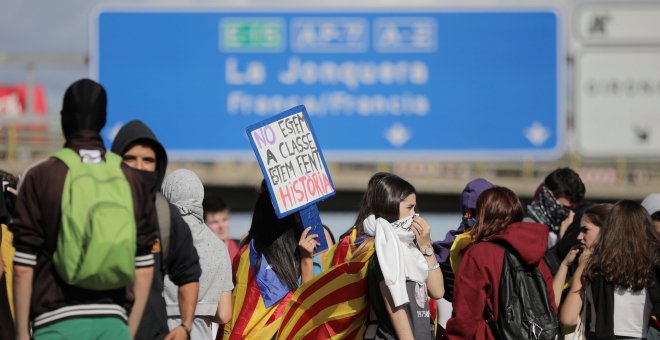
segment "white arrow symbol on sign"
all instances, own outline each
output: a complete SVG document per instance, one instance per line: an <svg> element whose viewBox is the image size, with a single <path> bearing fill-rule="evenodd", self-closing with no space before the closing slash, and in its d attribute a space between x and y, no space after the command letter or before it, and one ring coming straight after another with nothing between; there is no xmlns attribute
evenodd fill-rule
<svg viewBox="0 0 660 340"><path fill-rule="evenodd" d="M549 130L538 121L534 121L530 127L525 128L524 134L527 139L535 146L540 146L549 138L550 134Z"/></svg>
<svg viewBox="0 0 660 340"><path fill-rule="evenodd" d="M412 136L409 130L400 123L394 123L390 128L385 131L385 137L392 145L396 147L400 147L404 145Z"/></svg>

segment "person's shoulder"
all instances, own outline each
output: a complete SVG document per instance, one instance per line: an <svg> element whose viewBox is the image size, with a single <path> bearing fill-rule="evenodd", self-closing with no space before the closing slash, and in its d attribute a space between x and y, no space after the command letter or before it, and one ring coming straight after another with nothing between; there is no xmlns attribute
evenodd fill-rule
<svg viewBox="0 0 660 340"><path fill-rule="evenodd" d="M466 251L464 257L473 257L479 260L488 259L492 258L496 254L503 254L503 247L492 242L488 242L484 241L485 242L479 242L470 246Z"/></svg>
<svg viewBox="0 0 660 340"><path fill-rule="evenodd" d="M177 207L171 203L168 202L170 218L170 220L172 228L176 228L180 231L187 231L187 233L191 234L190 229L190 227L180 214Z"/></svg>
<svg viewBox="0 0 660 340"><path fill-rule="evenodd" d="M494 242L493 242L484 241L473 244L468 250L470 252L484 253L483 252L489 253L493 251L495 249L501 249L503 248L499 245L494 243Z"/></svg>
<svg viewBox="0 0 660 340"><path fill-rule="evenodd" d="M67 168L65 164L59 160L53 157L49 157L34 163L24 170L19 180L17 187L19 191L22 186L28 179L32 181L37 180L42 178L46 179L51 178L55 174L59 174L58 168L63 169Z"/></svg>
<svg viewBox="0 0 660 340"><path fill-rule="evenodd" d="M535 219L533 215L531 215L527 214L523 219L522 222L531 223L537 223L540 222L536 219Z"/></svg>
<svg viewBox="0 0 660 340"><path fill-rule="evenodd" d="M222 254L228 254L225 251L226 248L228 252L228 245L214 234L208 226L205 223L201 225L204 227L202 234L202 238L206 240L211 246L215 252L219 252L221 257L225 255Z"/></svg>
<svg viewBox="0 0 660 340"><path fill-rule="evenodd" d="M21 178L25 178L28 176L33 176L40 175L46 173L52 173L53 167L61 166L65 166L63 162L53 157L50 157L43 159L36 162L31 165L26 169L24 171Z"/></svg>
<svg viewBox="0 0 660 340"><path fill-rule="evenodd" d="M186 261L190 260L194 262L199 262L199 254L195 246L195 242L190 228L187 222L183 219L174 205L170 204L170 226L171 230L169 235L170 249L176 249L176 251L172 251L171 256L167 256L174 262Z"/></svg>

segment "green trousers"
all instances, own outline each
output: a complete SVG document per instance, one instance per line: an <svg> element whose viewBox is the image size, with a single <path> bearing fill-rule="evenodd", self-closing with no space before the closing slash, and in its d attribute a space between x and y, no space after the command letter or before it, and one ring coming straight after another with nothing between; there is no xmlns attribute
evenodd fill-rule
<svg viewBox="0 0 660 340"><path fill-rule="evenodd" d="M99 318L76 318L64 320L38 329L33 335L34 339L39 340L80 340L84 339L109 340L113 339L122 340L130 340L130 335L127 324L123 320L113 317L101 317Z"/></svg>

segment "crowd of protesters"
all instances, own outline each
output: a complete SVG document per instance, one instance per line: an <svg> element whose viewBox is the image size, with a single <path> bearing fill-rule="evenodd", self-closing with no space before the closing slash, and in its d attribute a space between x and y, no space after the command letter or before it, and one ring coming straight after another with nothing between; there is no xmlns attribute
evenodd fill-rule
<svg viewBox="0 0 660 340"><path fill-rule="evenodd" d="M125 124L117 133L108 152L99 134L106 121L107 96L103 86L87 78L73 83L65 93L61 113L62 131L66 141L62 152L27 169L19 178L3 171L0 217L2 223L0 269L0 339L288 339L307 338L424 339L660 339L660 287L657 276L660 263L660 194L650 194L642 203L623 199L613 204L586 200L586 189L577 172L562 167L547 175L526 207L512 190L479 177L467 182L459 203L462 218L443 240L431 240L431 225L417 209L417 191L411 183L392 173L378 172L369 180L353 225L337 239L325 228L328 251L317 253L318 239L296 214L277 217L265 180L261 184L249 231L238 240L229 238L230 208L220 197L205 197L201 179L192 171L178 168L167 176L167 152L152 130L139 119ZM74 196L88 192L84 200Z"/></svg>

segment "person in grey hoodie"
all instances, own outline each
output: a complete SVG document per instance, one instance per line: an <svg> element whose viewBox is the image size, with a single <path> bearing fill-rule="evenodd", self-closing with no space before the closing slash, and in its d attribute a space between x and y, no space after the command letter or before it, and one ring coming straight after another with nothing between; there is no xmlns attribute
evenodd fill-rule
<svg viewBox="0 0 660 340"><path fill-rule="evenodd" d="M191 333L191 339L212 339L212 320L222 324L231 320L231 293L233 288L230 257L226 245L204 224L202 203L204 198L204 188L202 183L195 173L186 169L179 169L167 176L162 185L161 191L170 203L176 207L184 220L190 228L193 238L193 242L199 256L202 273L199 281L200 285L197 305ZM164 296L167 305L168 321L170 328L177 327L180 323L177 292L177 286L166 277L165 282Z"/></svg>

